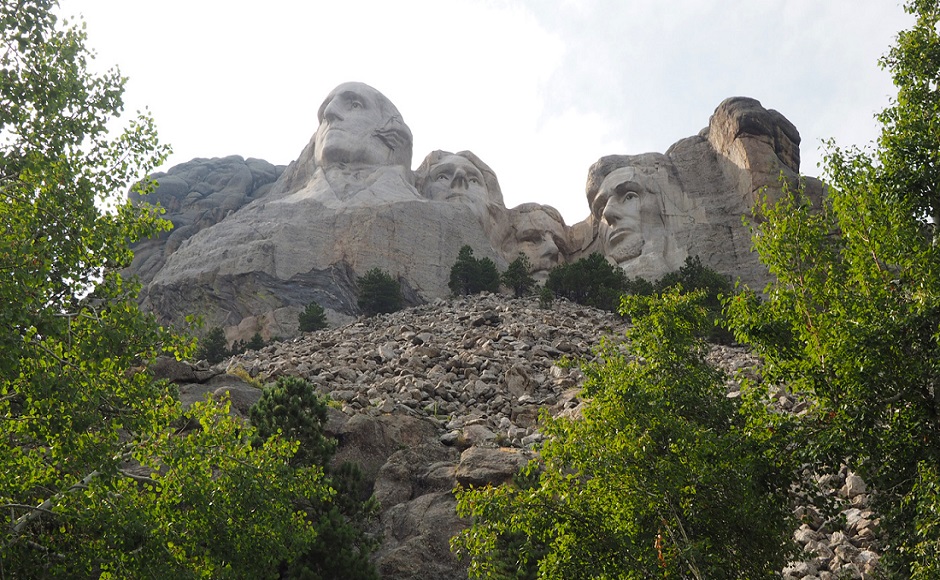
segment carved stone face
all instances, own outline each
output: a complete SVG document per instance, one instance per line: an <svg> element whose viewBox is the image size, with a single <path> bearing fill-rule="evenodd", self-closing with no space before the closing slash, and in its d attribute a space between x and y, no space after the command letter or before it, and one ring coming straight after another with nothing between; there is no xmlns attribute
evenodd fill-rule
<svg viewBox="0 0 940 580"><path fill-rule="evenodd" d="M605 255L621 265L641 255L647 240L644 231L664 227L660 201L661 189L653 176L638 172L634 167L624 167L611 172L602 183L597 198L601 223L606 226Z"/></svg>
<svg viewBox="0 0 940 580"><path fill-rule="evenodd" d="M315 157L318 166L324 168L337 164L385 165L389 163L389 147L375 134L386 121L383 106L385 97L367 85L360 83L346 83L336 88L326 99L320 108L318 115L320 123L316 134Z"/></svg>
<svg viewBox="0 0 940 580"><path fill-rule="evenodd" d="M522 214L518 217L517 234L518 251L526 255L532 266L532 274L537 280L547 276L548 270L560 264L563 258L563 248L567 246L565 226L544 210L536 210Z"/></svg>
<svg viewBox="0 0 940 580"><path fill-rule="evenodd" d="M428 177L422 192L425 197L432 200L449 201L457 201L472 205L481 205L487 202L487 189L482 172L469 160L459 155L447 155L430 168Z"/></svg>

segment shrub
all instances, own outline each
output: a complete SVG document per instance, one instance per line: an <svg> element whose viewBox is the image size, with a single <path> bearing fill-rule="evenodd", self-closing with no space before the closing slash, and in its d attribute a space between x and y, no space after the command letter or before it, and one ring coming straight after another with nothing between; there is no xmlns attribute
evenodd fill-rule
<svg viewBox="0 0 940 580"><path fill-rule="evenodd" d="M536 283L535 279L530 275L531 267L531 263L525 254L520 253L517 258L510 263L506 271L502 274L501 278L502 284L509 288L513 291L515 297L521 297L531 292Z"/></svg>
<svg viewBox="0 0 940 580"><path fill-rule="evenodd" d="M797 549L791 535L796 524L787 496L799 462L776 456L787 444L786 434L751 427L771 414L761 402L755 405L726 397L725 376L706 362L707 345L691 331L707 322L700 292L681 294L674 289L656 297L626 296L623 313L636 323L627 333L633 355L628 356L614 343L599 351L599 362L585 364L585 404L579 419L543 415L541 430L548 436L538 459L531 462L513 482L496 486L456 489L458 515L470 518L470 527L451 541L458 555L469 556L470 578L689 578L776 578Z"/></svg>
<svg viewBox="0 0 940 580"><path fill-rule="evenodd" d="M454 296L469 295L485 291L498 292L500 283L500 275L496 266L490 258L477 259L473 257L473 249L467 244L460 249L457 259L450 272L449 286Z"/></svg>
<svg viewBox="0 0 940 580"><path fill-rule="evenodd" d="M231 354L227 347L227 342L222 328L218 326L210 329L206 335L199 341L199 345L196 352L196 358L200 360L205 359L211 364L217 364Z"/></svg>
<svg viewBox="0 0 940 580"><path fill-rule="evenodd" d="M260 333L261 332L256 332L245 346L245 350L259 350L264 347L266 343Z"/></svg>
<svg viewBox="0 0 940 580"><path fill-rule="evenodd" d="M358 306L365 315L370 316L381 313L390 313L401 309L403 305L403 298L399 281L391 277L391 275L378 268L372 268L364 276L356 278L359 290Z"/></svg>
<svg viewBox="0 0 940 580"><path fill-rule="evenodd" d="M286 437L300 442L300 446L291 463L298 466L326 465L332 457L336 447L336 441L324 435L323 428L327 418L327 403L318 396L310 383L297 377L280 377L275 384L265 388L260 399L250 409L249 416L253 425L257 431L255 444L259 444L280 431Z"/></svg>
<svg viewBox="0 0 940 580"><path fill-rule="evenodd" d="M324 309L316 302L311 302L299 316L299 330L302 332L309 332L325 328L328 326Z"/></svg>
<svg viewBox="0 0 940 580"><path fill-rule="evenodd" d="M703 304L707 310L709 322L707 338L715 342L728 343L733 342L733 335L725 327L724 319L720 297L730 295L733 289L730 278L717 272L703 264L698 256L689 256L682 267L677 271L665 275L656 282L655 291L661 292L669 288L680 286L686 293L700 290L704 292Z"/></svg>
<svg viewBox="0 0 940 580"><path fill-rule="evenodd" d="M581 304L613 311L618 309L621 295L625 292L627 284L625 275L619 267L611 264L599 253L593 253L589 257L581 259L574 263L557 266L550 271L545 286L557 295Z"/></svg>
<svg viewBox="0 0 940 580"><path fill-rule="evenodd" d="M551 307L554 299L554 295L550 289L544 286L542 286L539 292L539 303L541 308L546 309L552 308Z"/></svg>
<svg viewBox="0 0 940 580"><path fill-rule="evenodd" d="M267 439L277 434L298 442L299 446L291 464L297 468L321 465L328 477L326 481L336 493L328 501L308 501L298 497L295 504L306 513L308 520L317 522L317 535L315 541L293 559L282 577L295 578L348 578L352 580L373 580L379 578L370 559L371 552L378 546L378 540L366 532L370 519L377 511L377 504L369 495L368 487L357 466L345 463L337 467L329 467L336 449L336 441L325 435L324 429L327 419L328 402L317 395L313 386L305 380L295 377L281 377L275 384L265 389L260 400L250 409L249 414L256 433L254 444L258 447Z"/></svg>

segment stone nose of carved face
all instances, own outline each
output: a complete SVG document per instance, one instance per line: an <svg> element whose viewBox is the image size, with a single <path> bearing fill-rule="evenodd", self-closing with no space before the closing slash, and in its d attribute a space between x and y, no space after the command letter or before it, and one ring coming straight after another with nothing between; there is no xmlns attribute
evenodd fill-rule
<svg viewBox="0 0 940 580"><path fill-rule="evenodd" d="M457 168L454 174L451 184L451 189L458 189L467 190L469 187L469 182L466 171L461 168Z"/></svg>
<svg viewBox="0 0 940 580"><path fill-rule="evenodd" d="M343 120L343 116L340 112L340 108L338 104L336 99L332 99L327 105L324 109L323 113L323 117L324 121L334 122Z"/></svg>
<svg viewBox="0 0 940 580"><path fill-rule="evenodd" d="M602 215L604 219L609 225L614 226L624 219L628 217L629 213L621 202L614 197L611 197L608 201L603 210Z"/></svg>

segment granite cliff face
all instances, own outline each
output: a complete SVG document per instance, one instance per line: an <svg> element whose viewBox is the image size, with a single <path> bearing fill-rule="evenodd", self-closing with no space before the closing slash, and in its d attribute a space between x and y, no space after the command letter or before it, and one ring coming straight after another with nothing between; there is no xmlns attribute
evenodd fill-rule
<svg viewBox="0 0 940 580"><path fill-rule="evenodd" d="M166 323L179 323L187 314L203 315L208 326L224 326L229 340L246 339L258 331L265 338L295 336L299 312L313 300L322 305L333 324L347 321L357 314L355 279L378 266L401 281L407 305L447 296L449 271L461 247L470 244L476 257L490 257L501 269L521 252L530 257L536 278L543 281L551 267L600 252L632 277L656 278L681 266L687 256L698 255L706 265L759 288L768 276L751 251L749 235L741 222L765 187L771 196L779 194L779 175L795 184L799 170L799 133L782 115L749 98L730 98L718 106L706 129L660 153L605 156L589 169L585 194L592 214L583 222L568 226L554 208L534 202L506 209L496 174L472 152L433 151L412 171L412 135L397 108L377 90L361 83L344 83L328 95L318 111L319 127L296 161L285 168L236 157L192 161L155 176L160 186L148 201L161 203L175 227L174 232L138 245L132 271L144 280L143 305ZM807 177L807 191L816 197L822 193L820 182Z"/></svg>
<svg viewBox="0 0 940 580"><path fill-rule="evenodd" d="M679 141L663 153L604 156L589 169L586 190L591 215L588 220L573 227L575 243L580 248L569 259L599 251L619 265L630 275L654 279L679 268L689 255L698 255L706 265L758 288L766 283L768 274L751 249L750 235L742 225L741 217L749 214L764 190L772 200L780 195L782 178L795 187L799 182L799 134L795 127L778 112L765 109L754 99L738 97L725 100L717 107L706 128L697 135ZM803 178L807 194L817 199L822 195L822 184L814 178Z"/></svg>

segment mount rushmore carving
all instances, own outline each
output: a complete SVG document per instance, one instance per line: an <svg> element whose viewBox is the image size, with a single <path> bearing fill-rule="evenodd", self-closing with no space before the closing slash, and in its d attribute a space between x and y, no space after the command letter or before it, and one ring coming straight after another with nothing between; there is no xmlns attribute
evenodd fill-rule
<svg viewBox="0 0 940 580"><path fill-rule="evenodd" d="M412 171L412 134L396 106L368 84L350 82L334 88L319 107L317 130L296 161L283 168L253 158L196 159L154 176L160 185L146 201L163 205L175 229L161 237L138 244L131 270L144 281L143 304L167 323L179 322L188 314L202 314L210 326L224 326L230 340L261 332L264 338L296 334L298 312L315 299L335 318L356 314L356 277L377 266L401 280L406 300L413 304L448 295L448 273L461 247L469 244L477 257L488 257L502 267L522 252L531 260L536 278L543 281L552 267L600 252L632 277L656 278L681 266L687 256L698 255L706 265L753 285L762 285L768 275L751 251L749 235L741 222L765 187L771 195L780 191L780 174L795 184L799 170L799 135L795 127L776 111L764 109L756 100L737 97L722 102L700 134L678 141L664 153L605 156L588 169L586 193L590 216L583 222L567 226L557 210L536 201L507 209L495 172L472 152L433 151ZM806 185L812 195L820 195L821 183L809 177Z"/></svg>

